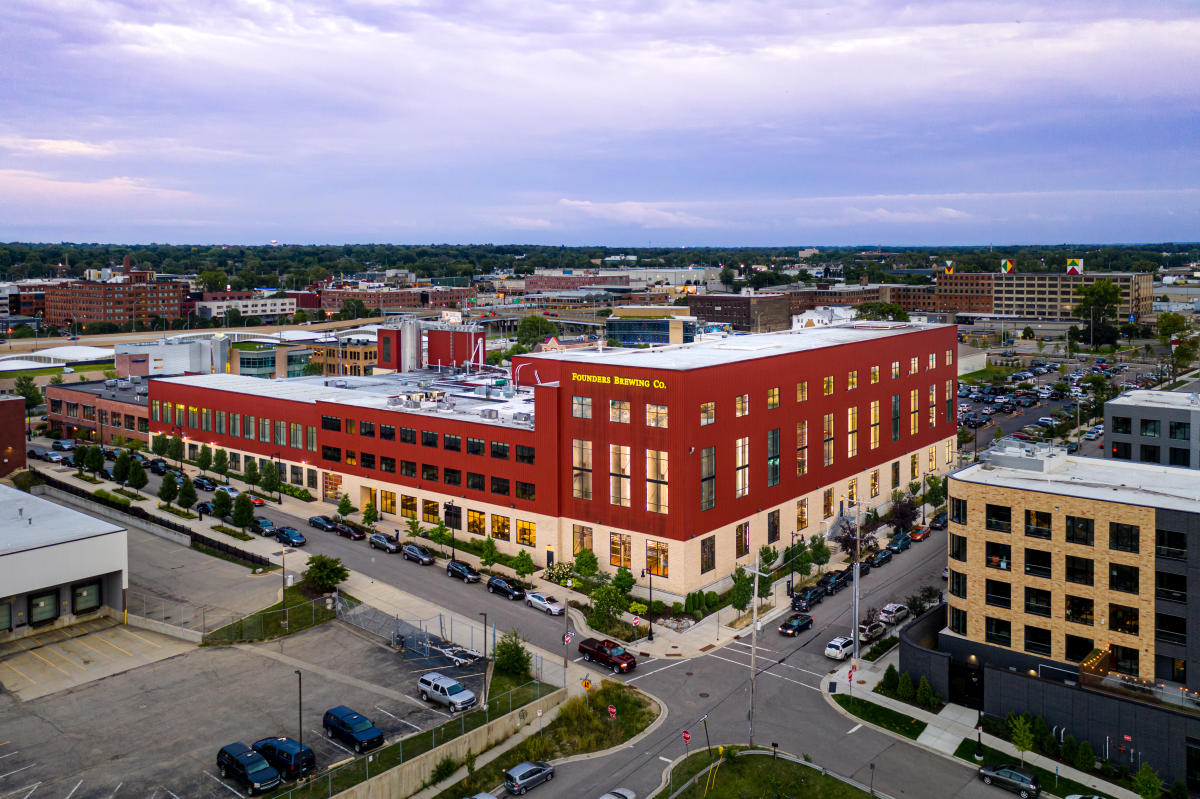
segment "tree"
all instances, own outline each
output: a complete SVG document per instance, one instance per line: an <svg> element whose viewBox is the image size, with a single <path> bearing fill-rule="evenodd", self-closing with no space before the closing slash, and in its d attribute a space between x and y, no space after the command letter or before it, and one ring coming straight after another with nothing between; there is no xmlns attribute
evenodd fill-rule
<svg viewBox="0 0 1200 799"><path fill-rule="evenodd" d="M214 493L212 501L212 515L222 520L229 516L232 510L233 501L228 493L219 489Z"/></svg>
<svg viewBox="0 0 1200 799"><path fill-rule="evenodd" d="M523 579L537 571L537 567L530 556L528 551L522 550L510 563L511 568L516 572L517 576Z"/></svg>
<svg viewBox="0 0 1200 799"><path fill-rule="evenodd" d="M240 493L234 501L233 506L232 522L236 526L243 529L254 522L254 515L253 506L249 493Z"/></svg>
<svg viewBox="0 0 1200 799"><path fill-rule="evenodd" d="M1079 300L1072 310L1073 315L1088 324L1086 335L1087 340L1095 344L1112 344L1116 342L1117 331L1113 323L1116 318L1117 308L1120 302L1120 290L1112 281L1104 279L1089 285L1078 286L1074 291Z"/></svg>
<svg viewBox="0 0 1200 799"><path fill-rule="evenodd" d="M309 361L305 366L302 373L307 376L318 376L324 374L324 365L318 361Z"/></svg>
<svg viewBox="0 0 1200 799"><path fill-rule="evenodd" d="M1035 333L1032 327L1027 325L1022 331L1021 338L1026 340L1030 340L1035 338Z"/></svg>
<svg viewBox="0 0 1200 799"><path fill-rule="evenodd" d="M256 459L247 456L244 461L243 479L248 486L256 486L259 482L260 478Z"/></svg>
<svg viewBox="0 0 1200 799"><path fill-rule="evenodd" d="M732 268L726 266L721 269L718 278L721 284L729 289L733 288L735 283L736 275Z"/></svg>
<svg viewBox="0 0 1200 799"><path fill-rule="evenodd" d="M626 603L625 594L612 584L603 584L596 587L590 595L592 610L588 617L588 621L591 626L603 629L612 625L624 609Z"/></svg>
<svg viewBox="0 0 1200 799"><path fill-rule="evenodd" d="M906 670L900 676L897 684L896 693L896 697L904 701L909 701L914 697L915 691L911 677Z"/></svg>
<svg viewBox="0 0 1200 799"><path fill-rule="evenodd" d="M1089 741L1085 740L1079 744L1074 764L1076 768L1087 773L1092 771L1095 767L1095 757L1093 750Z"/></svg>
<svg viewBox="0 0 1200 799"><path fill-rule="evenodd" d="M1187 318L1181 314L1172 312L1165 312L1159 315L1157 322L1157 333L1160 340L1164 345L1169 345L1172 339L1177 335L1185 331L1190 327Z"/></svg>
<svg viewBox="0 0 1200 799"><path fill-rule="evenodd" d="M267 494L278 492L280 488L280 481L278 469L276 463L270 463L261 471L259 485Z"/></svg>
<svg viewBox="0 0 1200 799"><path fill-rule="evenodd" d="M378 512L373 502L369 502L365 504L362 513L362 523L371 528L378 519Z"/></svg>
<svg viewBox="0 0 1200 799"><path fill-rule="evenodd" d="M228 455L225 449L220 448L215 451L213 458L213 462L211 467L214 472L220 476L224 477L228 474L229 468Z"/></svg>
<svg viewBox="0 0 1200 799"><path fill-rule="evenodd" d="M519 633L515 630L509 630L503 634L495 646L493 654L495 670L519 679L527 678L530 674L532 662L531 655L525 647Z"/></svg>
<svg viewBox="0 0 1200 799"><path fill-rule="evenodd" d="M182 484L179 488L177 500L178 505L186 511L196 504L197 498L196 490L190 477L185 475Z"/></svg>
<svg viewBox="0 0 1200 799"><path fill-rule="evenodd" d="M315 554L309 557L308 566L302 575L303 579L317 590L323 593L327 593L333 591L339 583L349 578L349 570L342 564L341 559L320 554Z"/></svg>
<svg viewBox="0 0 1200 799"><path fill-rule="evenodd" d="M905 309L897 303L873 302L860 303L854 309L857 314L857 318L861 320L908 321L910 317Z"/></svg>
<svg viewBox="0 0 1200 799"><path fill-rule="evenodd" d="M169 507L179 494L179 487L172 475L168 474L163 477L157 496L161 500Z"/></svg>
<svg viewBox="0 0 1200 799"><path fill-rule="evenodd" d="M586 578L590 578L597 574L599 570L598 560L595 554L589 548L583 548L576 554L574 562L574 571L581 577Z"/></svg>
<svg viewBox="0 0 1200 799"><path fill-rule="evenodd" d="M196 464L203 474L213 466L213 453L212 448L207 444L203 444L200 449L197 457Z"/></svg>
<svg viewBox="0 0 1200 799"><path fill-rule="evenodd" d="M759 575L757 581L757 596L759 600L764 600L771 596L773 584L773 580L769 577Z"/></svg>
<svg viewBox="0 0 1200 799"><path fill-rule="evenodd" d="M944 480L936 475L927 475L925 481L927 488L925 494L925 502L935 507L939 506L946 501L946 490Z"/></svg>
<svg viewBox="0 0 1200 799"><path fill-rule="evenodd" d="M881 681L883 691L889 694L894 694L898 688L899 680L899 675L894 664L889 664Z"/></svg>
<svg viewBox="0 0 1200 799"><path fill-rule="evenodd" d="M123 485L130 476L131 456L126 452L122 452L116 459L113 466L112 473L114 481Z"/></svg>
<svg viewBox="0 0 1200 799"><path fill-rule="evenodd" d="M922 675L919 681L915 696L917 704L924 707L931 707L934 703L934 697L931 685L926 676Z"/></svg>
<svg viewBox="0 0 1200 799"><path fill-rule="evenodd" d="M765 545L760 548L759 557L759 569L765 572L769 572L778 558L779 552L769 545Z"/></svg>
<svg viewBox="0 0 1200 799"><path fill-rule="evenodd" d="M740 612L744 612L749 605L753 595L753 579L740 565L732 576L733 584L730 590L730 604Z"/></svg>
<svg viewBox="0 0 1200 799"><path fill-rule="evenodd" d="M481 547L480 560L482 566L489 567L499 562L500 554L492 538L485 538ZM410 522L410 535L412 535L412 522Z"/></svg>
<svg viewBox="0 0 1200 799"><path fill-rule="evenodd" d="M176 461L182 466L184 455L184 444L182 440L179 436L173 436L170 440L168 447L168 457L172 460Z"/></svg>
<svg viewBox="0 0 1200 799"><path fill-rule="evenodd" d="M818 534L815 534L810 538L808 550L812 563L818 566L819 573L829 561L831 557L831 552L825 541L824 537Z"/></svg>
<svg viewBox="0 0 1200 799"><path fill-rule="evenodd" d="M897 532L903 532L909 530L915 521L918 514L918 509L915 502L909 496L904 496L893 502L888 514L889 520Z"/></svg>
<svg viewBox="0 0 1200 799"><path fill-rule="evenodd" d="M24 397L26 409L31 409L43 403L43 398L42 393L36 385L32 376L23 375L16 378L14 385L14 389L16 393Z"/></svg>
<svg viewBox="0 0 1200 799"><path fill-rule="evenodd" d="M348 494L343 494L339 500L337 507L337 512L340 517L344 518L349 516L354 510L352 503ZM411 521L416 521L415 519Z"/></svg>
<svg viewBox="0 0 1200 799"><path fill-rule="evenodd" d="M617 571L612 580L612 585L624 594L628 594L635 584L635 580L628 568L621 566Z"/></svg>
<svg viewBox="0 0 1200 799"><path fill-rule="evenodd" d="M56 374L51 377L49 381L49 385L61 385L65 383L65 380L62 374Z"/></svg>
<svg viewBox="0 0 1200 799"><path fill-rule="evenodd" d="M1160 799L1163 785L1161 779L1155 770L1148 763L1143 762L1140 768L1132 778L1131 785L1133 792L1143 799Z"/></svg>
<svg viewBox="0 0 1200 799"><path fill-rule="evenodd" d="M1032 749L1034 742L1034 736L1030 719L1024 715L1010 715L1008 720L1011 736L1011 742L1018 751L1023 765L1025 753Z"/></svg>
<svg viewBox="0 0 1200 799"><path fill-rule="evenodd" d="M105 460L102 448L99 445L88 448L86 455L86 460L85 465L88 471L94 474L98 473L104 466Z"/></svg>
<svg viewBox="0 0 1200 799"><path fill-rule="evenodd" d="M140 461L133 460L129 468L129 472L127 480L128 485L132 487L138 492L148 484L148 477Z"/></svg>
<svg viewBox="0 0 1200 799"><path fill-rule="evenodd" d="M153 454L159 457L165 456L167 452L169 439L164 433L154 436L151 445L151 450Z"/></svg>
<svg viewBox="0 0 1200 799"><path fill-rule="evenodd" d="M540 315L531 315L522 319L517 329L517 338L519 343L526 347L532 347L543 342L548 336L557 336L559 331L557 325Z"/></svg>
<svg viewBox="0 0 1200 799"><path fill-rule="evenodd" d="M408 520L406 526L409 537L421 537L425 531L422 525L417 519L413 518ZM490 538L485 540L485 545L491 540ZM339 502L339 513L341 506ZM351 506L351 513L353 509ZM493 563L498 562L494 560Z"/></svg>
<svg viewBox="0 0 1200 799"><path fill-rule="evenodd" d="M230 282L225 272L214 270L206 270L200 272L197 277L197 281L205 291L212 292L224 291Z"/></svg>
<svg viewBox="0 0 1200 799"><path fill-rule="evenodd" d="M1197 355L1198 344L1196 339L1192 338L1181 341L1170 349L1170 362L1172 373L1172 378L1176 379L1180 373L1187 370L1196 359Z"/></svg>

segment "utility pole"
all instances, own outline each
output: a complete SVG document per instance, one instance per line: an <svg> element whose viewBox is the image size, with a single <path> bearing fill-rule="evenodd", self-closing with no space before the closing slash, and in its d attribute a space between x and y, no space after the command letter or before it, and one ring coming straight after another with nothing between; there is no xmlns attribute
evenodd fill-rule
<svg viewBox="0 0 1200 799"><path fill-rule="evenodd" d="M759 569L761 565L761 559L756 557L756 564L754 570L754 577L752 599L753 606L752 617L752 632L750 670L749 743L752 749L754 745L754 718L756 687L756 649L758 617L758 581L761 573Z"/></svg>

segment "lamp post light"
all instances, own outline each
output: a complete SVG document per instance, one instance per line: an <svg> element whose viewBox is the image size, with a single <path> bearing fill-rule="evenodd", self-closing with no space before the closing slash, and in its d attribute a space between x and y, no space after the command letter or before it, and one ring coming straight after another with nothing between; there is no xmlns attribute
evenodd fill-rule
<svg viewBox="0 0 1200 799"><path fill-rule="evenodd" d="M647 641L654 641L652 617L653 595L653 574L652 570L642 569L641 576L649 579L649 606L647 610L648 632Z"/></svg>
<svg viewBox="0 0 1200 799"><path fill-rule="evenodd" d="M302 706L303 701L302 686L302 673L298 668L295 672L298 679L298 741L303 746Z"/></svg>
<svg viewBox="0 0 1200 799"><path fill-rule="evenodd" d="M488 634L487 615L486 611L479 614L483 619L483 657L485 664L483 679L483 694L486 705L487 689L486 679L487 677L487 638Z"/></svg>
<svg viewBox="0 0 1200 799"><path fill-rule="evenodd" d="M874 797L873 782L875 770L875 763L869 763L870 773L870 796Z"/></svg>

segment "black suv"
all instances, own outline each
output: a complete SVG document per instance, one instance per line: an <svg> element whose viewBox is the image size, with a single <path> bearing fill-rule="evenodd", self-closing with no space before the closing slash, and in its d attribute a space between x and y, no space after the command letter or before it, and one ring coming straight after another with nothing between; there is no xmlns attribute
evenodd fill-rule
<svg viewBox="0 0 1200 799"><path fill-rule="evenodd" d="M820 587L814 586L810 586L795 594L792 599L791 606L793 610L807 612L814 606L822 601L824 597L824 591Z"/></svg>
<svg viewBox="0 0 1200 799"><path fill-rule="evenodd" d="M241 742L237 742L225 746L220 749L217 756L217 770L221 776L235 779L245 786L249 794L267 791L279 785L281 781L279 774L263 756Z"/></svg>
<svg viewBox="0 0 1200 799"><path fill-rule="evenodd" d="M217 485L211 480L202 476L200 476L193 479L193 485L195 489L206 491L214 491Z"/></svg>
<svg viewBox="0 0 1200 799"><path fill-rule="evenodd" d="M847 586L849 582L849 576L843 571L837 572L828 572L821 577L818 581L817 586L823 590L826 594L831 595L835 594Z"/></svg>
<svg viewBox="0 0 1200 799"><path fill-rule="evenodd" d="M168 471L168 467L166 461L161 458L156 458L151 461L149 467L151 472L158 475L165 475Z"/></svg>
<svg viewBox="0 0 1200 799"><path fill-rule="evenodd" d="M288 737L272 737L256 741L251 747L260 754L286 779L296 779L307 775L315 771L315 755L312 748Z"/></svg>
<svg viewBox="0 0 1200 799"><path fill-rule="evenodd" d="M877 568L891 561L893 557L893 553L888 548L883 548L878 550L874 553L867 557L865 562L869 563L873 567Z"/></svg>
<svg viewBox="0 0 1200 799"><path fill-rule="evenodd" d="M328 738L338 738L355 749L356 753L383 744L383 734L370 720L346 706L339 706L328 710L324 714L322 723Z"/></svg>
<svg viewBox="0 0 1200 799"><path fill-rule="evenodd" d="M462 580L463 582L468 583L479 582L481 578L480 574L476 569L466 562L457 560L449 560L446 566L446 573L448 577Z"/></svg>
<svg viewBox="0 0 1200 799"><path fill-rule="evenodd" d="M932 517L929 525L931 530L943 530L947 528L948 518L946 512L941 512Z"/></svg>
<svg viewBox="0 0 1200 799"><path fill-rule="evenodd" d="M506 580L502 578L493 576L488 579L487 586L488 593L498 593L510 600L516 600L523 599L525 595L524 590L511 584Z"/></svg>

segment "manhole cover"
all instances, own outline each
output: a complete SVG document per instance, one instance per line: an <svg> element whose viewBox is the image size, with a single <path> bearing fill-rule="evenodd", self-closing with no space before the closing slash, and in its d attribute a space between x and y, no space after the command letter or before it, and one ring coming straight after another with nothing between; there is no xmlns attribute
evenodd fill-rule
<svg viewBox="0 0 1200 799"><path fill-rule="evenodd" d="M709 693L705 692L702 692L697 695L701 698L707 698L709 697Z"/></svg>

